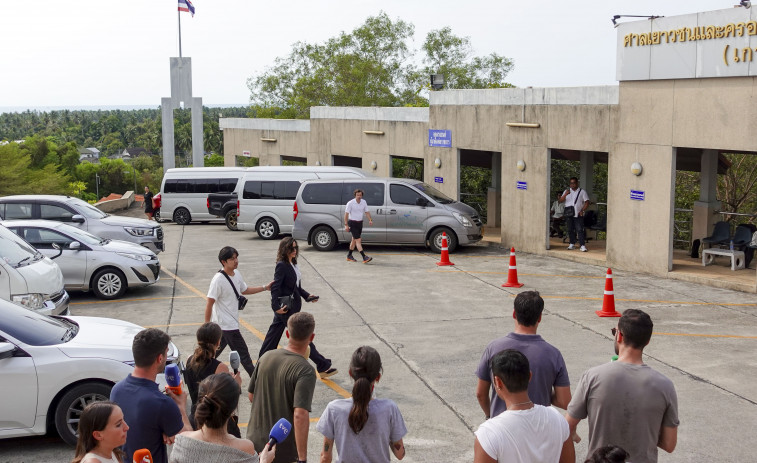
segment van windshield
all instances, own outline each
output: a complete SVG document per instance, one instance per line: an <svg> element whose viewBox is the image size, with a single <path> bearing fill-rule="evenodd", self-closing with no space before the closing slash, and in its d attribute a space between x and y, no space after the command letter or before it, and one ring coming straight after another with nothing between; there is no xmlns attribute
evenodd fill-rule
<svg viewBox="0 0 757 463"><path fill-rule="evenodd" d="M442 193L432 186L428 184L424 183L418 183L413 185L413 186L427 195L437 202L441 204L449 204L455 202L455 201Z"/></svg>
<svg viewBox="0 0 757 463"><path fill-rule="evenodd" d="M10 265L15 268L29 264L38 260L43 255L25 241L3 226L0 226L0 258Z"/></svg>
<svg viewBox="0 0 757 463"><path fill-rule="evenodd" d="M74 206L79 213L88 218L97 219L108 217L108 215L99 209L78 198L74 198L68 202L71 206Z"/></svg>

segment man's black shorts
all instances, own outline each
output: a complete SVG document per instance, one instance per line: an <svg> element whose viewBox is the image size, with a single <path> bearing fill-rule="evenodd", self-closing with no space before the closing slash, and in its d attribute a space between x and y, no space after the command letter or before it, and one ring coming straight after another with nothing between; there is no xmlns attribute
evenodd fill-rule
<svg viewBox="0 0 757 463"><path fill-rule="evenodd" d="M348 220L348 225L350 229L351 234L354 239L360 239L361 237L363 226L363 221L358 221Z"/></svg>

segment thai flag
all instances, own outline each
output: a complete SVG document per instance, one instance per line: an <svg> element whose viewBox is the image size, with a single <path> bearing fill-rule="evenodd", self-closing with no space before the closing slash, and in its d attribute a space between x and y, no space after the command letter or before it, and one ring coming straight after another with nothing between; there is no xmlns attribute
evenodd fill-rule
<svg viewBox="0 0 757 463"><path fill-rule="evenodd" d="M195 11L195 9L190 0L178 0L178 10L181 11L186 12L190 12L193 18Z"/></svg>

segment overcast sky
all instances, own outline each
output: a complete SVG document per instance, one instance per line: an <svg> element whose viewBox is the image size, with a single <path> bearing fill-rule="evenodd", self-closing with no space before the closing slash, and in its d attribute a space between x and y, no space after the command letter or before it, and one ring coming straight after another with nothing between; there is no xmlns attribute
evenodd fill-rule
<svg viewBox="0 0 757 463"><path fill-rule="evenodd" d="M738 0L541 0L391 0L373 1L351 0L194 0L196 14L181 13L183 55L192 58L194 96L202 97L204 104L245 104L250 102L246 79L273 64L275 57L288 55L294 41L320 42L362 24L366 18L383 10L393 19L400 18L415 25L414 49L418 50L429 30L450 26L455 34L470 37L476 55L495 53L514 59L515 67L507 80L517 86L551 87L562 86L615 85L616 34L610 19L615 14L670 16L732 7ZM2 0L0 7L0 107L148 105L159 106L161 97L170 96L169 57L178 56L177 0Z"/></svg>

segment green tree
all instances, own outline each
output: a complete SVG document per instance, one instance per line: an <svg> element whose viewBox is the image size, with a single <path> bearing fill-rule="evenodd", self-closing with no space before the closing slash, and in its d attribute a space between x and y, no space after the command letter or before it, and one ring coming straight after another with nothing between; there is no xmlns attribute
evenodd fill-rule
<svg viewBox="0 0 757 463"><path fill-rule="evenodd" d="M17 194L24 191L25 181L25 175L22 174L29 170L30 158L19 149L19 145L14 143L4 145L0 145L0 196L4 195Z"/></svg>
<svg viewBox="0 0 757 463"><path fill-rule="evenodd" d="M224 165L224 157L218 154L214 154L210 156L205 158L204 163L205 167L223 167Z"/></svg>

